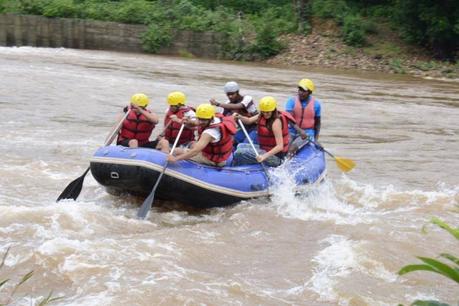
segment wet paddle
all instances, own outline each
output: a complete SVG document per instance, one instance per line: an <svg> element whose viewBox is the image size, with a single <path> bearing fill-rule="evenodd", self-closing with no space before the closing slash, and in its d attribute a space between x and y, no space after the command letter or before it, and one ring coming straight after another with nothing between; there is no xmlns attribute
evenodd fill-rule
<svg viewBox="0 0 459 306"><path fill-rule="evenodd" d="M259 154L254 145L251 138L246 130L244 125L240 119L238 119L238 123L241 128L242 129L254 152L257 157L259 156ZM264 164L262 163L260 163L266 176L269 182L269 176ZM269 190L269 185L268 188Z"/></svg>
<svg viewBox="0 0 459 306"><path fill-rule="evenodd" d="M353 160L346 158L335 156L327 150L317 142L313 142L319 149L324 151L325 152L334 159L339 169L340 169L344 172L348 172L353 169L356 165L356 164Z"/></svg>
<svg viewBox="0 0 459 306"><path fill-rule="evenodd" d="M144 201L137 214L138 219L145 219L148 213L151 209L153 202L154 202L155 192L165 172L168 165L168 161L166 158L166 162L163 168L161 173L158 178L152 190L148 196ZM182 124L179 131L169 155L172 155L181 136L183 130L186 124Z"/></svg>
<svg viewBox="0 0 459 306"><path fill-rule="evenodd" d="M82 175L70 183L63 191L59 196L55 202L58 202L63 199L71 199L76 200L81 192L84 180L86 175L89 172L90 168L89 166ZM122 125L124 120L126 119L129 114L131 110L129 109L120 121L112 132L107 138L105 142L104 146L107 146L111 144L115 138Z"/></svg>

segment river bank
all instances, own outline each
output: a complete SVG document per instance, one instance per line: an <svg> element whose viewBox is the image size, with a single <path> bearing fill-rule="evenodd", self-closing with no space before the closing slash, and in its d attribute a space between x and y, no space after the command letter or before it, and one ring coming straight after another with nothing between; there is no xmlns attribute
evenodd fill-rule
<svg viewBox="0 0 459 306"><path fill-rule="evenodd" d="M408 74L420 77L452 80L459 81L459 65L435 60L424 50L407 44L395 33L390 31L388 25L380 25L378 33L368 37L368 46L361 48L356 48L345 45L340 35L340 29L331 21L314 21L311 34L306 36L294 34L285 35L279 39L286 45L286 49L275 57L268 59L266 63L285 66L302 66L337 69L353 69L368 71L374 71L390 73Z"/></svg>

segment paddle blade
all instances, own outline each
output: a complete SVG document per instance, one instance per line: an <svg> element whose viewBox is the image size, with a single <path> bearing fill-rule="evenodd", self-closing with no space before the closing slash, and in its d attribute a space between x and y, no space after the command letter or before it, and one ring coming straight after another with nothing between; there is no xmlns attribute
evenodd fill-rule
<svg viewBox="0 0 459 306"><path fill-rule="evenodd" d="M353 169L356 165L356 164L353 160L340 157L335 157L335 160L337 165L343 172L347 172Z"/></svg>
<svg viewBox="0 0 459 306"><path fill-rule="evenodd" d="M145 218L150 210L151 210L153 202L154 202L155 190L157 189L153 189L151 193L149 195L144 201L142 205L138 211L137 216L138 219L145 219Z"/></svg>
<svg viewBox="0 0 459 306"><path fill-rule="evenodd" d="M63 199L71 199L76 200L81 192L84 179L90 168L88 167L84 174L73 181L69 184L59 196L56 201L57 202L58 202Z"/></svg>

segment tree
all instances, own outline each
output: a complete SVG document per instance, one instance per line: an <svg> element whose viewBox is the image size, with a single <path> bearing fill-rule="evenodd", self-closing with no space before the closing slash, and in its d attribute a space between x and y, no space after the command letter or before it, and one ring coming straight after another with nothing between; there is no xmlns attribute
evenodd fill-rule
<svg viewBox="0 0 459 306"><path fill-rule="evenodd" d="M298 17L298 29L297 27L298 32L303 33L305 29L305 25L307 24L307 18L308 12L307 8L309 4L309 0L293 0L293 9L296 13Z"/></svg>

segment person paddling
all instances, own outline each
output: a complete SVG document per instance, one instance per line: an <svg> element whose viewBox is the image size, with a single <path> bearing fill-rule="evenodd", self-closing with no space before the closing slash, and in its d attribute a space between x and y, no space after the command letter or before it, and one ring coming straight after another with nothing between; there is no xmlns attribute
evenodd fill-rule
<svg viewBox="0 0 459 306"><path fill-rule="evenodd" d="M125 113L130 110L129 114L123 122L119 134L118 133L117 145L133 148L141 147L165 150L167 151L165 147L162 147L158 140L150 141L149 139L155 126L158 122L158 115L146 109L149 103L149 98L143 93L133 94L130 101L130 105L122 109Z"/></svg>
<svg viewBox="0 0 459 306"><path fill-rule="evenodd" d="M236 127L232 117L224 117L218 114L215 114L215 106L208 104L200 104L196 111L196 116L198 120L198 130L199 138L197 142L192 145L191 149L182 149L178 148L175 152L176 156L170 155L168 157L168 162L175 162L181 160L190 159L199 163L212 166L221 167L225 166L227 159L231 156L233 145L233 137L236 132Z"/></svg>
<svg viewBox="0 0 459 306"><path fill-rule="evenodd" d="M313 140L318 140L320 131L321 121L321 102L312 95L315 90L315 84L309 79L301 79L298 84L298 91L296 96L290 97L286 103L285 108L286 111L292 114L299 126L307 136ZM304 134L296 133L298 132L291 127L290 131L293 137L303 136Z"/></svg>
<svg viewBox="0 0 459 306"><path fill-rule="evenodd" d="M224 91L228 98L228 101L224 103L217 102L214 98L210 99L209 101L212 105L223 108L223 116L228 116L236 113L243 115L241 116L250 117L255 115L259 113L258 112L256 107L251 96L247 95L240 95L240 88L239 84L233 81L231 81L226 83L224 87ZM239 128L237 132L234 137L235 141L234 145L236 146L240 143L247 142L244 132ZM245 127L252 141L256 143L256 124L246 125Z"/></svg>
<svg viewBox="0 0 459 306"><path fill-rule="evenodd" d="M186 97L184 93L179 91L175 91L170 93L167 98L167 102L169 106L165 117L164 124L165 128L164 135L164 141L167 141L167 146L174 143L182 124L186 124L177 143L180 146L189 146L195 139L195 130L193 122L196 120L196 115L194 110L192 107L186 106Z"/></svg>
<svg viewBox="0 0 459 306"><path fill-rule="evenodd" d="M309 140L315 141L319 140L319 136L321 124L321 102L312 95L315 90L315 84L309 79L303 79L298 82L298 90L297 95L289 98L286 103L285 108L286 111L292 114L301 130L294 129L293 127L290 127L290 133L292 138L293 146L300 147L302 143Z"/></svg>
<svg viewBox="0 0 459 306"><path fill-rule="evenodd" d="M236 120L240 120L245 124L250 124L257 123L258 145L255 145L258 154L255 153L252 147L248 144L243 143L238 145L234 155L233 166L260 163L264 163L265 165L275 167L280 165L288 152L288 146L290 137L289 132L289 123L296 124L294 119L288 112L277 111L277 102L272 96L266 96L260 100L259 105L260 114L247 118L235 113L233 116Z"/></svg>

